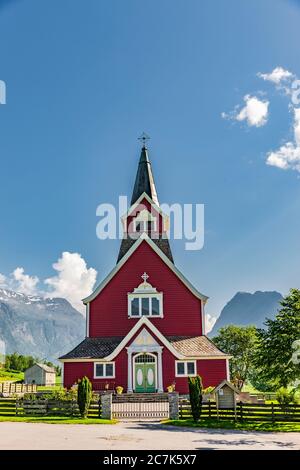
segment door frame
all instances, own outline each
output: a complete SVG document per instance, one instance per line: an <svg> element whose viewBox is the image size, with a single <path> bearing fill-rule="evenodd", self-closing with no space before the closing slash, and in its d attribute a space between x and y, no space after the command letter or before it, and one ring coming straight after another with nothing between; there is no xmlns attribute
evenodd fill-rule
<svg viewBox="0 0 300 470"><path fill-rule="evenodd" d="M146 351L142 352L140 352L132 356L132 360L133 378L133 390L135 393L136 383L136 372L135 367L136 365L135 360L138 356L145 355L145 354L154 357L155 361L154 360L155 372L154 376L155 380L155 392L151 392L153 393L157 393L158 389L158 379L157 360L157 356L153 353ZM146 393L152 393L150 392L143 392Z"/></svg>

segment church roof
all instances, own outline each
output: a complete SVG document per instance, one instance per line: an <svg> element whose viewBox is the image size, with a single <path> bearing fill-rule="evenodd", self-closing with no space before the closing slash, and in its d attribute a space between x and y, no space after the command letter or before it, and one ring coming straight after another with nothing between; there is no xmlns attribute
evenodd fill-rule
<svg viewBox="0 0 300 470"><path fill-rule="evenodd" d="M158 255L162 260L186 286L194 295L205 303L208 299L208 297L199 292L185 277L177 268L174 264L164 252L156 245L155 240L150 238L146 233L142 233L142 234L122 257L118 262L113 270L109 274L97 287L90 295L82 300L84 304L91 302L104 288L111 280L126 262L129 258L140 245L144 242L148 243L150 246Z"/></svg>
<svg viewBox="0 0 300 470"><path fill-rule="evenodd" d="M80 344L76 346L73 350L59 358L60 359L92 358L91 359L97 358L101 359L111 354L120 343L124 337L98 337L90 338L90 337L84 339Z"/></svg>
<svg viewBox="0 0 300 470"><path fill-rule="evenodd" d="M199 356L197 355L210 357L211 356L227 356L224 352L217 348L217 346L209 339L205 336L167 336L168 340L176 350L185 356L189 357Z"/></svg>
<svg viewBox="0 0 300 470"><path fill-rule="evenodd" d="M150 161L148 157L148 153L147 149L144 144L141 150L141 154L138 167L132 196L131 201L132 206L144 192L153 200L153 202L159 206L159 204L156 190Z"/></svg>
<svg viewBox="0 0 300 470"><path fill-rule="evenodd" d="M84 340L70 352L59 358L60 359L102 359L112 354L125 337L96 337L94 338L87 338ZM166 339L178 352L186 357L196 357L200 356L202 358L218 357L222 358L228 356L216 347L206 336L165 336Z"/></svg>
<svg viewBox="0 0 300 470"><path fill-rule="evenodd" d="M174 262L169 242L170 241L166 238L161 237L156 239L154 237L152 240L157 246L169 259L172 263ZM136 241L136 239L129 237L122 239L118 257L117 262L117 264L134 244Z"/></svg>

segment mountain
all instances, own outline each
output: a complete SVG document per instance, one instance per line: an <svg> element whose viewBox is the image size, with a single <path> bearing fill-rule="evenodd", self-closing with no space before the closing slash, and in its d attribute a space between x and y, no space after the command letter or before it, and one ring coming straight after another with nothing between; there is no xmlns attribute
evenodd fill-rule
<svg viewBox="0 0 300 470"><path fill-rule="evenodd" d="M225 306L222 311L209 335L211 337L216 336L221 327L231 324L242 326L249 325L255 325L256 327L263 328L266 318L274 318L280 306L279 302L281 301L282 295L275 291L267 292L257 291L253 294L246 292L238 292Z"/></svg>
<svg viewBox="0 0 300 470"><path fill-rule="evenodd" d="M43 298L36 296L31 296L5 289L0 289L0 349L3 349L3 342L6 354L17 352L21 354L37 356L38 358L54 361L61 355L69 351L84 338L85 332L85 318L76 310L75 310L67 300L60 298Z"/></svg>

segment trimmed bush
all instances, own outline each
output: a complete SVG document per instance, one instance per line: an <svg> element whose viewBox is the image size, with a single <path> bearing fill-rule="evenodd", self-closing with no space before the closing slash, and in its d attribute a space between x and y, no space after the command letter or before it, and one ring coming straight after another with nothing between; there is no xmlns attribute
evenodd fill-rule
<svg viewBox="0 0 300 470"><path fill-rule="evenodd" d="M87 417L90 404L92 396L92 385L88 377L84 376L81 380L78 381L77 400L78 405L81 417L85 418Z"/></svg>
<svg viewBox="0 0 300 470"><path fill-rule="evenodd" d="M202 393L203 389L202 384L202 380L200 376L199 375L195 377L188 377L189 393L190 398L191 410L194 422L200 421L199 420L201 415L202 403Z"/></svg>

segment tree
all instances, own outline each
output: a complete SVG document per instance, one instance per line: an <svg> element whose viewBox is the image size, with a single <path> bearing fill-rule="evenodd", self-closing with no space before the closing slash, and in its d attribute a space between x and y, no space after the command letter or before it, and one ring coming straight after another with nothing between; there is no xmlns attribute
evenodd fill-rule
<svg viewBox="0 0 300 470"><path fill-rule="evenodd" d="M202 380L200 376L195 376L197 377L188 377L189 392L191 408L193 419L195 422L199 421L201 415L202 403L202 391L203 389L202 384Z"/></svg>
<svg viewBox="0 0 300 470"><path fill-rule="evenodd" d="M248 326L242 327L233 325L229 325L219 329L219 335L213 338L213 342L224 352L233 356L230 360L230 374L231 378L239 389L241 389L253 370L253 363L258 343L258 338L256 326Z"/></svg>
<svg viewBox="0 0 300 470"><path fill-rule="evenodd" d="M296 341L300 339L300 290L296 289L291 289L289 294L280 302L282 307L276 316L274 320L267 319L265 323L267 329L258 331L259 343L256 353L255 360L255 364L261 371L261 375L265 380L274 384L274 386L285 387L296 382L300 377L300 369L299 362L294 360Z"/></svg>
<svg viewBox="0 0 300 470"><path fill-rule="evenodd" d="M88 377L84 376L81 380L78 381L77 400L81 417L86 419L88 412L92 395L92 385Z"/></svg>

